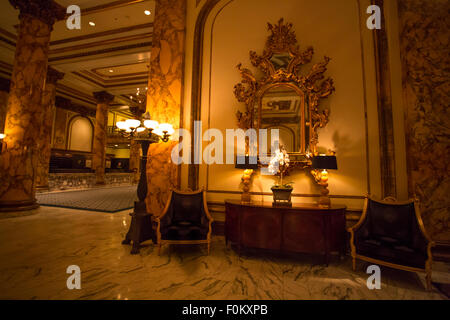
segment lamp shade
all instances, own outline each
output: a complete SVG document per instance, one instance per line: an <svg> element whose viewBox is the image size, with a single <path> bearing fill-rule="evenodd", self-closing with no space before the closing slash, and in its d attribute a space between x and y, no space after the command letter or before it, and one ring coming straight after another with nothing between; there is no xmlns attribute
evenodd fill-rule
<svg viewBox="0 0 450 320"><path fill-rule="evenodd" d="M128 127L132 129L134 129L140 126L141 122L140 120L132 119L127 119L125 122Z"/></svg>
<svg viewBox="0 0 450 320"><path fill-rule="evenodd" d="M158 128L164 133L171 134L174 132L173 126L172 125L167 123L162 123L164 124L160 124Z"/></svg>
<svg viewBox="0 0 450 320"><path fill-rule="evenodd" d="M126 123L124 122L126 121L120 121L116 122L116 125L118 129L122 130L126 130L128 127Z"/></svg>
<svg viewBox="0 0 450 320"><path fill-rule="evenodd" d="M254 170L258 169L258 160L256 156L240 156L238 155L236 159L235 168L238 169L254 169Z"/></svg>
<svg viewBox="0 0 450 320"><path fill-rule="evenodd" d="M5 134L1 133L0 134L0 140L4 139L5 138Z"/></svg>
<svg viewBox="0 0 450 320"><path fill-rule="evenodd" d="M149 129L153 130L157 128L159 124L158 121L154 120L144 120L144 126Z"/></svg>
<svg viewBox="0 0 450 320"><path fill-rule="evenodd" d="M312 160L312 168L315 169L337 169L337 165L336 156L314 156Z"/></svg>

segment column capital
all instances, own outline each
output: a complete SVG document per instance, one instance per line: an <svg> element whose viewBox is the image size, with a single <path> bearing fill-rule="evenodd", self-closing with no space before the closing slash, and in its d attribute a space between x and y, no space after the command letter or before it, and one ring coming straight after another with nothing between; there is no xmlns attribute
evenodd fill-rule
<svg viewBox="0 0 450 320"><path fill-rule="evenodd" d="M20 10L20 15L19 17L25 14L30 15L42 21L52 27L55 21L64 19L66 15L66 11L64 7L52 0L9 0L9 1L13 7Z"/></svg>
<svg viewBox="0 0 450 320"><path fill-rule="evenodd" d="M114 97L114 95L112 95L105 91L100 91L102 92L94 92L93 95L97 102L98 103L104 103L108 104L113 101Z"/></svg>
<svg viewBox="0 0 450 320"><path fill-rule="evenodd" d="M56 81L62 80L65 74L54 69L50 67L48 67L47 74L46 82L48 83L55 84L58 82Z"/></svg>

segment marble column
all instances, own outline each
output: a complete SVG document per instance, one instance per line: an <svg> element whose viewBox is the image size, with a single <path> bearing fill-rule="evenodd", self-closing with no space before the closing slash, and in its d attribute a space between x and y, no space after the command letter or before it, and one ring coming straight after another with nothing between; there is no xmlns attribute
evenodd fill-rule
<svg viewBox="0 0 450 320"><path fill-rule="evenodd" d="M42 96L47 72L48 56L50 36L54 22L65 17L65 10L53 1L49 0L10 0L11 4L16 8L20 9L19 24L14 63L11 79L10 93L7 106L5 130L5 138L6 148L0 156L0 211L8 211L27 210L36 208L34 177L37 165L37 155L40 151L37 147L36 140L40 133L40 128L43 121L43 114L41 106Z"/></svg>
<svg viewBox="0 0 450 320"><path fill-rule="evenodd" d="M4 131L5 122L6 118L6 112L8 100L10 85L10 81L6 79L2 78L0 78L0 133L3 133Z"/></svg>
<svg viewBox="0 0 450 320"><path fill-rule="evenodd" d="M46 82L42 98L42 108L44 113L43 122L37 144L40 151L38 154L38 162L35 179L36 190L47 190L48 188L49 165L51 154L51 138L53 123L53 118L55 110L56 85L57 81L63 79L64 74L54 69L49 67L47 73Z"/></svg>
<svg viewBox="0 0 450 320"><path fill-rule="evenodd" d="M160 0L156 2L153 30L153 45L151 54L149 78L147 96L147 109L153 118L161 123L168 123L172 124L174 128L179 128L181 116L181 100L183 88L183 73L185 49L186 4L186 0Z"/></svg>
<svg viewBox="0 0 450 320"><path fill-rule="evenodd" d="M104 91L101 92L94 92L94 97L97 101L96 120L94 132L93 155L93 168L96 174L96 185L105 185L105 160L106 156L107 136L108 111L109 103L113 102L114 96Z"/></svg>
<svg viewBox="0 0 450 320"><path fill-rule="evenodd" d="M183 73L185 50L186 16L186 0L160 0L156 1L153 30L153 45L151 55L146 110L150 113L152 118L162 123L170 123L175 128L179 128L182 117L181 100L183 89ZM149 192L146 200L148 212L158 215L167 198L169 188L178 187L177 166L170 164L170 152L174 145L173 143L151 144L149 151L149 160L147 164L148 188ZM167 168L160 168L165 164L158 161L166 161Z"/></svg>
<svg viewBox="0 0 450 320"><path fill-rule="evenodd" d="M140 173L139 175L140 163L140 149L141 149L140 145L137 141L133 140L131 140L130 147L130 159L129 166L130 170L134 171L133 179L133 183L137 183L139 181Z"/></svg>

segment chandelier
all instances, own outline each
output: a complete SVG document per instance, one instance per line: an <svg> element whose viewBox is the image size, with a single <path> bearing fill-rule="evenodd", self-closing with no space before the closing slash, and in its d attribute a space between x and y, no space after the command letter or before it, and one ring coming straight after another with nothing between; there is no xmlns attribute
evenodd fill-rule
<svg viewBox="0 0 450 320"><path fill-rule="evenodd" d="M166 123L159 124L157 120L152 120L148 111L143 115L142 120L134 119L128 119L124 121L117 121L116 126L121 134L121 135L128 138L132 138L137 137L139 133L144 133L144 131L148 130L148 137L157 140L157 142L160 138L163 142L167 142L169 138L174 132L173 125Z"/></svg>

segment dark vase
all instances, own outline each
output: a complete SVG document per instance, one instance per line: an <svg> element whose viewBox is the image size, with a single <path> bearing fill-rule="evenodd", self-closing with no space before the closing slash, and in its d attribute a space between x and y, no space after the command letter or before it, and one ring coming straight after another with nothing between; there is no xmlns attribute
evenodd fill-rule
<svg viewBox="0 0 450 320"><path fill-rule="evenodd" d="M290 187L282 186L273 186L271 189L273 193L273 206L287 206L291 207L292 205L291 198L291 194L293 190L293 187L289 186Z"/></svg>

